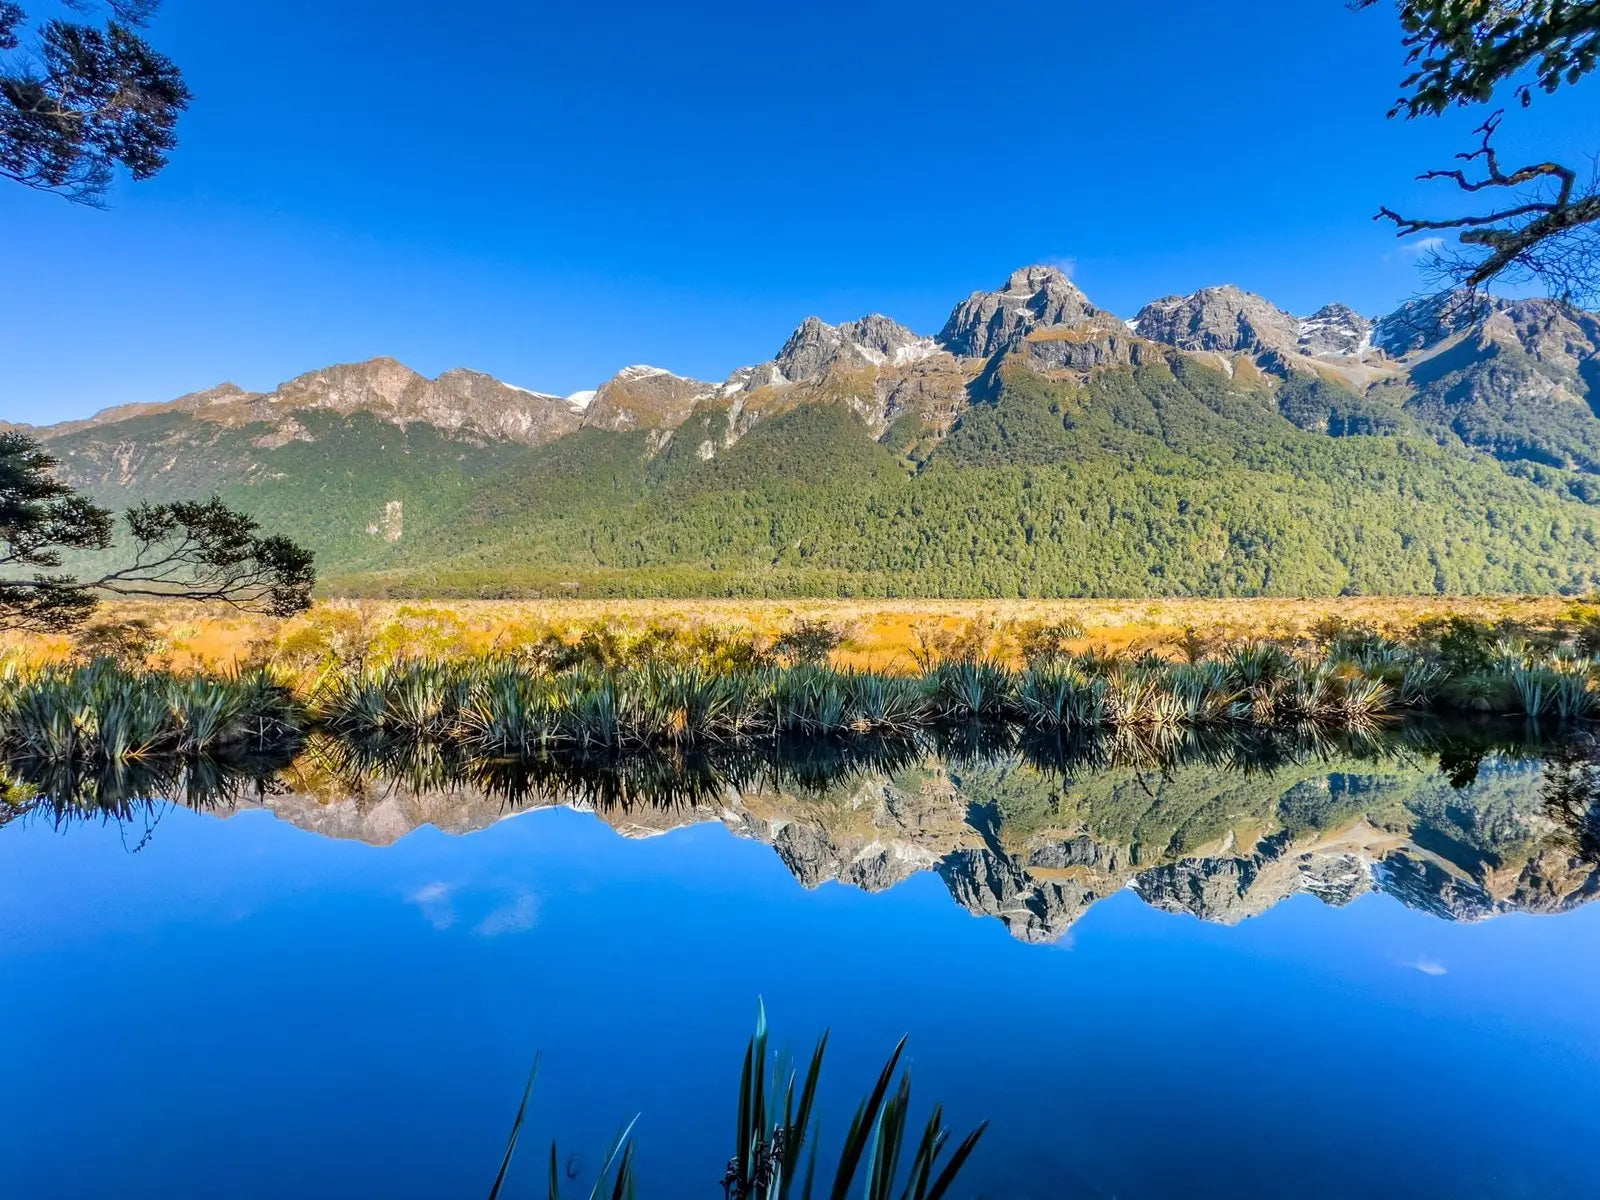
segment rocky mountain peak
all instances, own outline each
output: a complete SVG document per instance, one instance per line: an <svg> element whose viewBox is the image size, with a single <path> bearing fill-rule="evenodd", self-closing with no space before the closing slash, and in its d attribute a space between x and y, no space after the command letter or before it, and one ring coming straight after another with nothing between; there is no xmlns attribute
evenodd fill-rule
<svg viewBox="0 0 1600 1200"><path fill-rule="evenodd" d="M1576 372L1578 362L1600 350L1600 316L1551 299L1513 299L1465 291L1456 291L1409 301L1377 322L1373 334L1374 343L1395 357L1429 351L1457 335L1471 330L1486 348L1496 343L1516 347L1534 359Z"/></svg>
<svg viewBox="0 0 1600 1200"><path fill-rule="evenodd" d="M1583 378L1589 363L1600 353L1600 314L1582 311L1556 300L1544 299L1527 299L1503 302L1497 311L1484 320L1484 339L1512 343L1536 361L1554 368L1570 379ZM1592 381L1588 385L1589 394L1595 395L1600 375L1588 366Z"/></svg>
<svg viewBox="0 0 1600 1200"><path fill-rule="evenodd" d="M427 384L426 378L391 357L383 356L359 362L333 365L298 376L282 384L272 395L275 403L291 408L330 409L338 412L397 410L402 407L408 394Z"/></svg>
<svg viewBox="0 0 1600 1200"><path fill-rule="evenodd" d="M1348 357L1358 355L1371 346L1374 321L1356 312L1348 306L1340 303L1333 303L1324 306L1300 323L1298 347L1302 353L1313 356Z"/></svg>
<svg viewBox="0 0 1600 1200"><path fill-rule="evenodd" d="M1047 265L1031 265L1016 269L1008 278L1004 289L1005 293L1030 296L1053 289L1078 290L1067 275L1059 268Z"/></svg>
<svg viewBox="0 0 1600 1200"><path fill-rule="evenodd" d="M1377 346L1396 358L1432 347L1491 318L1514 303L1499 297L1462 290L1418 298L1408 301L1376 323L1372 339ZM1552 302L1534 301L1521 303L1543 304Z"/></svg>
<svg viewBox="0 0 1600 1200"><path fill-rule="evenodd" d="M939 348L932 339L922 338L906 327L881 314L873 314L835 327L812 315L793 332L770 365L772 370L751 369L746 377L746 387L809 381L837 366L852 369L913 363L938 352Z"/></svg>
<svg viewBox="0 0 1600 1200"><path fill-rule="evenodd" d="M178 398L174 403L197 408L220 404L235 403L249 398L253 394L231 381L226 381L213 387L190 393Z"/></svg>
<svg viewBox="0 0 1600 1200"><path fill-rule="evenodd" d="M1031 332L1054 326L1080 324L1105 314L1090 303L1082 291L1058 268L1036 264L1013 272L999 291L976 292L957 305L935 341L956 355L986 357L1015 346Z"/></svg>
<svg viewBox="0 0 1600 1200"><path fill-rule="evenodd" d="M1139 311L1133 325L1140 336L1185 350L1256 354L1272 350L1298 352L1301 321L1262 297L1231 285L1203 288L1187 295L1174 295L1151 302Z"/></svg>
<svg viewBox="0 0 1600 1200"><path fill-rule="evenodd" d="M1377 345L1395 357L1430 350L1460 333L1473 330L1481 342L1513 345L1538 361L1570 366L1600 349L1600 315L1580 310L1554 299L1513 299L1464 291L1457 291L1411 300L1378 321L1372 337Z"/></svg>
<svg viewBox="0 0 1600 1200"><path fill-rule="evenodd" d="M794 382L813 377L838 357L843 348L844 339L837 327L828 324L815 316L808 316L795 330L780 349L773 362L785 382Z"/></svg>
<svg viewBox="0 0 1600 1200"><path fill-rule="evenodd" d="M486 373L462 368L448 370L432 381L389 356L359 362L335 365L294 378L255 405L270 412L321 410L347 415L365 413L400 424L420 422L448 431L470 432L540 445L574 430L579 423L564 399L511 386Z"/></svg>
<svg viewBox="0 0 1600 1200"><path fill-rule="evenodd" d="M855 321L842 325L839 330L846 340L865 351L878 353L888 359L894 359L908 349L933 347L933 339L920 337L905 326L881 314L870 314Z"/></svg>
<svg viewBox="0 0 1600 1200"><path fill-rule="evenodd" d="M676 375L662 368L637 363L624 368L598 388L585 405L581 418L582 426L617 431L640 429L673 429L688 418L696 403L715 394L718 389L712 384Z"/></svg>
<svg viewBox="0 0 1600 1200"><path fill-rule="evenodd" d="M447 371L426 385L417 397L419 418L444 428L471 428L528 444L544 444L578 428L580 422L566 398L513 386L483 372L458 368Z"/></svg>
<svg viewBox="0 0 1600 1200"><path fill-rule="evenodd" d="M623 381L633 381L658 377L679 378L666 369L646 364L634 364L622 368L614 378Z"/></svg>
<svg viewBox="0 0 1600 1200"><path fill-rule="evenodd" d="M424 423L445 430L535 444L551 441L577 428L579 421L565 399L514 387L482 372L457 368L431 380L392 358L382 357L354 363L336 364L297 376L268 393L253 393L228 382L163 403L127 405L103 411L87 421L53 427L53 437L87 426L105 426L155 413L178 411L224 426L260 424L278 427L266 438L307 436L294 417L301 412L327 412L347 417L362 413L397 425Z"/></svg>

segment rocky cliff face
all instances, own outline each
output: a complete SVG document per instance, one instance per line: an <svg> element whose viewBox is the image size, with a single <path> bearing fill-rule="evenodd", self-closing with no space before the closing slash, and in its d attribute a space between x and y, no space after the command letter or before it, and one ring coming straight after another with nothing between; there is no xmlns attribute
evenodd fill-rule
<svg viewBox="0 0 1600 1200"><path fill-rule="evenodd" d="M953 354L971 357L988 357L1016 346L1027 334L1057 326L1075 326L1093 318L1110 316L1090 303L1085 295L1057 267L1031 266L1014 272L999 291L974 293L958 305L935 340Z"/></svg>
<svg viewBox="0 0 1600 1200"><path fill-rule="evenodd" d="M1136 335L1120 320L1102 315L1071 325L1058 325L1036 330L1028 334L1004 355L1004 360L1050 376L1084 377L1102 368L1144 364L1160 360L1165 354L1150 341Z"/></svg>
<svg viewBox="0 0 1600 1200"><path fill-rule="evenodd" d="M625 368L601 386L587 406L582 422L585 427L616 431L639 429L670 430L683 423L698 402L712 396L718 390L712 384L676 375L661 368L645 365L636 365Z"/></svg>
<svg viewBox="0 0 1600 1200"><path fill-rule="evenodd" d="M1454 292L1407 302L1374 324L1372 341L1392 357L1417 359L1420 354L1439 351L1462 335L1469 335L1478 343L1514 347L1537 361L1571 373L1600 350L1600 317L1550 299L1514 299L1464 292Z"/></svg>
<svg viewBox="0 0 1600 1200"><path fill-rule="evenodd" d="M1140 336L1208 359L1231 374L1242 358L1279 379L1301 376L1329 380L1357 393L1393 380L1402 373L1373 344L1374 323L1343 304L1328 304L1302 320L1261 297L1232 285L1201 289L1186 296L1172 296L1147 304L1130 324Z"/></svg>
<svg viewBox="0 0 1600 1200"><path fill-rule="evenodd" d="M229 382L167 403L122 406L104 411L87 420L52 427L47 434L58 436L87 429L112 427L132 418L172 413L187 415L227 427L262 423L274 427L286 441L303 434L295 427L297 414L323 412L344 416L362 412L397 425L420 423L458 434L538 445L552 441L578 428L579 420L566 399L516 388L480 372L457 368L430 380L393 359L381 357L363 362L335 365L298 376L269 393L251 393Z"/></svg>
<svg viewBox="0 0 1600 1200"><path fill-rule="evenodd" d="M1140 336L1185 350L1251 354L1298 349L1301 325L1297 318L1257 296L1231 285L1203 289L1186 296L1172 296L1151 302L1141 309L1132 324Z"/></svg>
<svg viewBox="0 0 1600 1200"><path fill-rule="evenodd" d="M452 433L490 437L532 445L544 444L575 430L579 422L565 398L515 388L481 372L457 368L430 380L391 358L379 358L360 363L337 365L296 377L267 395L242 398L245 420L270 414L277 418L300 412L326 411L345 416L363 412L397 424L423 423ZM190 406L195 415L224 414L231 402L206 392L206 402Z"/></svg>
<svg viewBox="0 0 1600 1200"><path fill-rule="evenodd" d="M1444 295L1410 300L1376 322L1373 332L1374 344L1393 357L1401 358L1420 350L1426 350L1472 326L1495 312L1499 303L1495 298L1448 292Z"/></svg>
<svg viewBox="0 0 1600 1200"><path fill-rule="evenodd" d="M1371 348L1375 322L1343 304L1334 303L1325 306L1300 322L1297 345L1300 352L1310 356L1345 357L1360 356Z"/></svg>
<svg viewBox="0 0 1600 1200"><path fill-rule="evenodd" d="M912 413L933 429L946 430L968 403L967 386L979 368L962 364L933 341L881 315L874 314L836 326L810 316L791 334L772 361L735 371L718 393L726 407L721 433L713 448L724 449L737 443L758 421L808 403L841 404L855 413L874 436L881 436L896 419Z"/></svg>
<svg viewBox="0 0 1600 1200"><path fill-rule="evenodd" d="M768 377L770 383L799 383L817 378L831 369L859 370L889 366L900 367L923 360L937 353L939 349L932 339L920 337L905 327L883 316L874 314L836 327L810 316L794 331L771 364L777 370Z"/></svg>
<svg viewBox="0 0 1600 1200"><path fill-rule="evenodd" d="M1600 318L1549 300L1517 300L1456 294L1410 303L1379 322L1373 338L1403 365L1410 388L1405 409L1435 430L1503 460L1539 464L1592 475L1600 470ZM1580 482L1576 492L1590 503L1600 498L1600 492Z"/></svg>
<svg viewBox="0 0 1600 1200"><path fill-rule="evenodd" d="M1497 301L1494 311L1482 319L1477 334L1479 346L1493 345L1518 349L1553 376L1584 387L1592 387L1597 378L1594 370L1596 357L1600 352L1600 316L1579 311L1557 302L1546 300Z"/></svg>
<svg viewBox="0 0 1600 1200"><path fill-rule="evenodd" d="M1205 920L1231 924L1260 914L1293 895L1308 892L1330 905L1341 906L1374 889L1372 846L1359 836L1350 837L1348 850L1319 847L1260 848L1248 856L1187 860L1138 873L1131 885L1146 902L1166 911L1188 913ZM1378 833L1380 843L1393 840Z"/></svg>

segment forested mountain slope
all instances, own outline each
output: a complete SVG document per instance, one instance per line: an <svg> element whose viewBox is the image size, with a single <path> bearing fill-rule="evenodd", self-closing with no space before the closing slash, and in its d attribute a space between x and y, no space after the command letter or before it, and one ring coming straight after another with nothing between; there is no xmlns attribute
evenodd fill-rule
<svg viewBox="0 0 1600 1200"><path fill-rule="evenodd" d="M1302 320L1234 287L1153 302L1127 323L1094 306L1060 272L1036 266L960 303L936 339L877 315L836 327L808 318L773 359L712 384L633 366L592 392L563 400L459 370L429 381L386 359L314 372L263 395L228 387L40 431L71 480L108 503L215 491L313 547L336 588L416 593L1093 595L1586 590L1600 580L1600 420L1589 403L1600 380L1600 320L1548 301L1438 300L1373 321L1333 304Z"/></svg>

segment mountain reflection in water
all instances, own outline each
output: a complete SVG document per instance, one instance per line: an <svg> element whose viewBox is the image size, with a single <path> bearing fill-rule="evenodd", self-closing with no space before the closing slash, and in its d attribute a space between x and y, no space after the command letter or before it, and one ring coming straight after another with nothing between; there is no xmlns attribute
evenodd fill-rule
<svg viewBox="0 0 1600 1200"><path fill-rule="evenodd" d="M11 800L0 811L0 822L115 820L153 837L166 804L227 813L255 807L323 836L385 845L424 825L463 835L521 811L558 805L593 811L624 837L648 836L690 824L719 821L737 835L767 844L807 888L832 880L877 892L924 870L938 873L956 903L1028 941L1052 941L1100 899L1126 887L1157 908L1230 924L1303 892L1336 906L1375 889L1444 919L1475 920L1507 912L1560 912L1585 904L1600 888L1600 743L1588 732L1557 736L1523 727L1430 724L1331 736L1314 727L1269 737L1129 736L1070 743L981 724L906 741L807 742L713 753L471 760L439 744L415 741L353 742L314 734L287 760L138 761L107 765L12 762Z"/></svg>

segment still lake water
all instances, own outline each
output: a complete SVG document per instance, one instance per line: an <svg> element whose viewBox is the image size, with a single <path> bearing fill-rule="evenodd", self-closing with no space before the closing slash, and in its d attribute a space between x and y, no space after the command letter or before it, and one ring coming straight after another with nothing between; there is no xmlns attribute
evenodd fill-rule
<svg viewBox="0 0 1600 1200"><path fill-rule="evenodd" d="M831 1026L822 1128L837 1135L889 1048L906 1032L916 1098L943 1101L958 1132L986 1117L993 1125L956 1194L998 1197L1594 1197L1600 1126L1600 909L1594 844L1556 810L1593 781L1592 757L1553 766L1527 754L1422 753L1413 746L1375 755L1323 749L1262 768L1203 754L1161 769L1115 763L1057 769L1022 754L919 756L805 778L743 773L659 805L611 792L505 797L463 780L351 778L315 756L215 807L133 806L118 820L72 819L45 805L0 827L0 988L11 1014L0 1030L0 1193L8 1197L469 1197L486 1195L530 1058L545 1056L513 1195L538 1196L549 1137L580 1185L618 1124L637 1113L644 1194L714 1196L730 1149L738 1065L760 995L780 1044L802 1054Z"/></svg>

